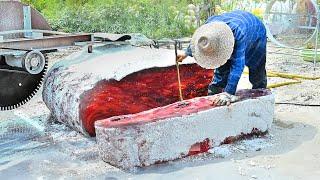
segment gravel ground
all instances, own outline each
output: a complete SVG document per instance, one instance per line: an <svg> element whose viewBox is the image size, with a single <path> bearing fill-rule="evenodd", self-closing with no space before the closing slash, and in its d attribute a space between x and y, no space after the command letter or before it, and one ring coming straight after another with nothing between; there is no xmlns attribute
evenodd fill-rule
<svg viewBox="0 0 320 180"><path fill-rule="evenodd" d="M244 140L231 145L226 145L212 149L209 153L146 168L138 169L131 172L124 172L101 161L98 156L94 138L89 139L61 124L57 124L51 121L50 113L42 101L40 91L29 103L13 111L0 112L0 179L213 179L270 179L318 179L320 175L320 132L320 108L288 105L276 105L274 124L267 136ZM320 80L311 81L303 80L302 84L297 84L273 89L277 102L288 102L306 104L320 104ZM315 71L313 64L305 62L298 57L275 54L269 54L267 66L268 70L311 76L320 76L319 64ZM50 66L64 57L79 50L79 48L70 48L49 54ZM241 88L250 87L248 77L244 75L240 83ZM281 78L269 78L269 83L284 82L289 80ZM269 52L277 51L269 45ZM295 53L289 49L281 52Z"/></svg>

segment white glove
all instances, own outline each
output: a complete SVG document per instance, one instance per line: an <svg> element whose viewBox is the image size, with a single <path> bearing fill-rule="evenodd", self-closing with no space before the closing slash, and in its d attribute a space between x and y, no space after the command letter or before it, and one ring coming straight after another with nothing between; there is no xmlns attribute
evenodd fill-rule
<svg viewBox="0 0 320 180"><path fill-rule="evenodd" d="M232 103L239 101L239 96L232 95L226 92L222 92L224 93L217 94L213 96L212 97L212 101L214 106L223 106L228 105L228 106Z"/></svg>

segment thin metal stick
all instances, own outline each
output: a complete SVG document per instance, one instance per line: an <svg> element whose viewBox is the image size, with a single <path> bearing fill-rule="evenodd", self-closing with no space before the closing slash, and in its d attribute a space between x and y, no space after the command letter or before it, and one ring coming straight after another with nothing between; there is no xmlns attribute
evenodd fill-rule
<svg viewBox="0 0 320 180"><path fill-rule="evenodd" d="M178 43L179 42L175 41L175 59L177 71L178 82L179 94L180 101L183 101L183 98L182 89L180 76L179 63L177 60L178 60L178 55L177 51L178 49L177 45Z"/></svg>
<svg viewBox="0 0 320 180"><path fill-rule="evenodd" d="M316 34L315 43L315 51L313 65L314 63L314 71L316 71L316 68L318 56L318 43L319 29L319 22L317 22ZM319 14L317 14L318 19L319 18Z"/></svg>

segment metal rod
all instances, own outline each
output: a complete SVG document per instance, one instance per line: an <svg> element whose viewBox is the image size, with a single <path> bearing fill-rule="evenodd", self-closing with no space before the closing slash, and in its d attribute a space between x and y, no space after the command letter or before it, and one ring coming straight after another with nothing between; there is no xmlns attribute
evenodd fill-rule
<svg viewBox="0 0 320 180"><path fill-rule="evenodd" d="M276 12L271 12L267 13L264 14L268 15L288 15L292 16L305 17L312 17L317 18L317 16L315 13L314 15L308 14L300 14L294 13L296 14L292 13L288 13Z"/></svg>
<svg viewBox="0 0 320 180"><path fill-rule="evenodd" d="M20 70L15 70L5 69L1 69L0 67L0 72L8 72L15 73L26 74L30 74L28 72Z"/></svg>
<svg viewBox="0 0 320 180"><path fill-rule="evenodd" d="M30 30L32 29L31 14L31 7L29 6L23 6L24 22L24 30ZM31 37L32 35L32 33L30 32L25 32L24 35L24 37Z"/></svg>
<svg viewBox="0 0 320 180"><path fill-rule="evenodd" d="M315 41L315 49L314 60L313 64L314 62L314 72L316 69L316 65L318 53L318 43L319 29L319 22L317 22L316 36ZM317 15L319 19L319 14L317 14Z"/></svg>
<svg viewBox="0 0 320 180"><path fill-rule="evenodd" d="M32 32L39 33L49 34L56 35L68 35L69 33L55 31L43 30L35 29L32 29L28 30L16 30L6 31L2 31L1 30L0 35L7 35L21 33L34 33Z"/></svg>
<svg viewBox="0 0 320 180"><path fill-rule="evenodd" d="M180 76L179 63L177 60L178 60L178 51L177 53L178 49L178 43L179 42L175 41L175 59L177 71L178 82L179 94L180 101L183 101L183 98L182 89Z"/></svg>
<svg viewBox="0 0 320 180"><path fill-rule="evenodd" d="M301 57L305 57L305 56L297 54L287 53L280 52L278 51L279 52L274 52L268 51L269 54L274 54L285 55L292 56Z"/></svg>
<svg viewBox="0 0 320 180"><path fill-rule="evenodd" d="M83 41L89 42L93 39L91 34L69 34L67 35L61 35L47 36L43 38L39 39L16 39L8 41L1 42L0 44L0 48L14 49L27 50L40 49L44 49L55 48L65 46L73 46L75 42L85 42Z"/></svg>

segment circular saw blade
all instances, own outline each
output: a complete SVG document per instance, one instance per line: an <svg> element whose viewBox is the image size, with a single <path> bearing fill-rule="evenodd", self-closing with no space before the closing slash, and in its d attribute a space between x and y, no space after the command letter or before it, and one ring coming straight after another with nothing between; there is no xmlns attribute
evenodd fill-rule
<svg viewBox="0 0 320 180"><path fill-rule="evenodd" d="M46 62L44 70L40 73L35 75L27 73L24 73L12 71L1 71L0 69L0 110L3 111L7 110L11 110L20 106L24 104L30 100L37 92L41 87L44 77L45 76L48 64L47 59Z"/></svg>

